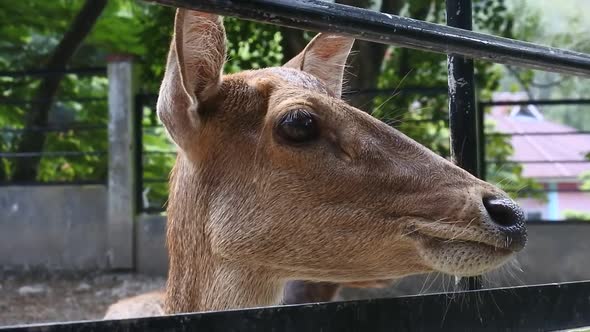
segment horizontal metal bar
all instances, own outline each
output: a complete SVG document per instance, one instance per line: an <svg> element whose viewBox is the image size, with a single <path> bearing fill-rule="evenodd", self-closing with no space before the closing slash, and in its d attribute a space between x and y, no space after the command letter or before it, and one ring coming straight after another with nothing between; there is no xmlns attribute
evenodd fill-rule
<svg viewBox="0 0 590 332"><path fill-rule="evenodd" d="M160 134L155 134L156 132L164 129L164 127L162 125L158 124L154 125L142 125L141 128L145 135L158 135Z"/></svg>
<svg viewBox="0 0 590 332"><path fill-rule="evenodd" d="M388 125L393 126L398 126L402 124L413 123L419 124L420 123L433 123L441 121L448 121L448 115L440 115L440 118L413 119L395 119L383 118L380 120ZM163 129L162 125L156 124L158 125L143 125L142 128L145 134L150 135L154 133L155 131Z"/></svg>
<svg viewBox="0 0 590 332"><path fill-rule="evenodd" d="M150 206L148 207L142 207L140 210L140 212L147 213L161 213L166 211L165 207L160 207Z"/></svg>
<svg viewBox="0 0 590 332"><path fill-rule="evenodd" d="M389 125L398 125L406 123L429 123L441 121L448 121L448 115L440 115L440 118L413 119L395 119L383 118L380 120ZM142 127L143 131L147 133L148 135L152 133L157 130L163 129L162 125L156 124L158 125L143 125Z"/></svg>
<svg viewBox="0 0 590 332"><path fill-rule="evenodd" d="M590 193L590 190L580 189L522 189L518 191L519 194L523 194L546 193L555 192L562 193L583 193L587 192ZM165 178L143 178L143 183L158 183L163 184L168 183L169 179Z"/></svg>
<svg viewBox="0 0 590 332"><path fill-rule="evenodd" d="M348 91L343 91L343 96L360 95L376 95L395 94L393 95L402 94L400 95L409 94L415 94L417 93L429 95L446 95L447 91L447 87L435 87L413 86L406 86L402 87L395 88L371 89L364 89ZM139 94L140 97L152 101L155 103L158 96L157 94Z"/></svg>
<svg viewBox="0 0 590 332"><path fill-rule="evenodd" d="M534 164L548 164L561 163L566 164L585 163L589 163L590 165L590 160L486 160L486 163L503 164L503 163Z"/></svg>
<svg viewBox="0 0 590 332"><path fill-rule="evenodd" d="M175 154L178 152L174 151L170 151L154 150L145 150L144 149L143 154Z"/></svg>
<svg viewBox="0 0 590 332"><path fill-rule="evenodd" d="M590 193L590 190L578 189L545 189L533 190L522 189L518 191L519 194L523 194L546 193L556 192L560 193L586 193L586 192ZM169 179L163 178L144 178L144 183L158 183L163 184L168 183Z"/></svg>
<svg viewBox="0 0 590 332"><path fill-rule="evenodd" d="M107 125L76 125L78 126L60 127L32 127L24 128L6 127L0 128L0 133L5 132L15 132L13 133L30 132L34 131L37 132L56 132L79 131L85 131L102 130L106 130L108 129Z"/></svg>
<svg viewBox="0 0 590 332"><path fill-rule="evenodd" d="M511 101L485 101L479 102L483 106L501 106L524 105L583 105L590 104L590 99L540 99L538 100L533 100Z"/></svg>
<svg viewBox="0 0 590 332"><path fill-rule="evenodd" d="M98 156L105 155L109 152L105 151L90 151L86 152L82 151L43 151L41 152L0 152L0 157L7 158L18 158L41 157L55 157L70 156L68 157L75 156L85 156L89 155Z"/></svg>
<svg viewBox="0 0 590 332"><path fill-rule="evenodd" d="M388 125L393 126L409 123L414 123L418 124L423 123L435 123L441 121L447 121L449 120L447 116L442 116L439 118L415 119L381 119L381 122L382 121Z"/></svg>
<svg viewBox="0 0 590 332"><path fill-rule="evenodd" d="M573 224L578 225L580 224L590 226L590 220L571 219L549 220L544 219L534 220L530 219L532 220L526 220L527 224L544 225L554 225L558 223L563 225L564 224Z"/></svg>
<svg viewBox="0 0 590 332"><path fill-rule="evenodd" d="M574 135L589 135L590 131L571 131L567 132L514 132L500 133L498 132L486 133L486 136L558 136L567 135L565 136Z"/></svg>
<svg viewBox="0 0 590 332"><path fill-rule="evenodd" d="M581 98L579 99L569 99L536 99L517 101L484 101L478 102L483 106L499 106L522 105L590 105L590 99ZM374 94L380 95L381 94L395 94L399 93L402 94L425 93L423 92L439 95L444 95L448 92L446 87L402 87L404 88L392 89L366 89L355 91L343 92L343 95ZM154 103L158 96L157 94L141 94L143 98L153 99ZM74 99L70 101L76 101L79 99ZM84 101L84 98L79 100Z"/></svg>
<svg viewBox="0 0 590 332"><path fill-rule="evenodd" d="M88 75L106 75L106 67L88 67L84 68L72 68L63 70L39 69L34 69L18 71L0 71L0 77L12 77L35 76L39 76L43 77L46 76L63 75L67 74Z"/></svg>
<svg viewBox="0 0 590 332"><path fill-rule="evenodd" d="M157 93L139 93L135 95L139 98L141 98L143 103L145 104L149 103L146 101L150 101L155 103L157 101L158 95Z"/></svg>
<svg viewBox="0 0 590 332"><path fill-rule="evenodd" d="M45 186L78 185L106 185L106 179L102 180L92 179L74 179L76 180L64 181L49 181L45 182L39 181L15 181L7 180L9 181L0 182L0 187L3 186Z"/></svg>
<svg viewBox="0 0 590 332"><path fill-rule="evenodd" d="M550 193L554 192L561 193L583 193L587 192L590 193L590 190L580 189L542 189L538 190L534 189L523 189L518 191L519 194L528 193Z"/></svg>
<svg viewBox="0 0 590 332"><path fill-rule="evenodd" d="M334 332L370 331L375 332L392 331L546 331L568 329L590 325L590 282L567 283L473 291L382 299L271 307L217 312L198 313L119 320L104 320L31 325L0 328L1 332L35 332L130 331L204 331L208 332L225 331L256 331L313 332L317 331Z"/></svg>
<svg viewBox="0 0 590 332"><path fill-rule="evenodd" d="M590 77L590 55L577 52L494 36L374 11L318 0L153 0L146 0L165 5L203 11L255 21L314 31L332 32L374 42L396 45L431 52L462 55L470 58L549 71Z"/></svg>
<svg viewBox="0 0 590 332"><path fill-rule="evenodd" d="M143 182L146 183L166 183L170 180L167 178L143 178Z"/></svg>
<svg viewBox="0 0 590 332"><path fill-rule="evenodd" d="M55 103L65 103L72 102L88 104L89 103L107 103L107 97L102 98L96 97L89 97L87 98L65 99L59 99L55 101L52 99L47 98L45 99L30 100L18 99L0 99L0 105L11 105L15 106L24 105L34 105L43 104L48 102Z"/></svg>
<svg viewBox="0 0 590 332"><path fill-rule="evenodd" d="M447 87L413 87L409 86L407 87L402 87L394 89L367 89L352 91L347 91L343 92L343 96L370 95L406 95L410 94L433 95L442 95L447 93Z"/></svg>
<svg viewBox="0 0 590 332"><path fill-rule="evenodd" d="M536 164L559 163L590 163L590 160L585 160L581 159L579 160L486 160L486 162L498 164L501 163L525 163L532 164L536 163ZM148 154L175 154L178 152L174 151L150 150L144 150L143 153L147 155Z"/></svg>

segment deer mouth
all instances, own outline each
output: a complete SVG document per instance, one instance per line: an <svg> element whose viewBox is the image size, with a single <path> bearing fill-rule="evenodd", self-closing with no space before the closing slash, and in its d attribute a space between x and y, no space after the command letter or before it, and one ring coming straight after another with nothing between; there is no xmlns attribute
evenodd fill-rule
<svg viewBox="0 0 590 332"><path fill-rule="evenodd" d="M436 271L457 276L464 277L473 276L488 272L501 266L513 257L515 251L509 248L507 242L500 241L493 236L487 235L483 232L470 229L466 229L462 233L452 232L445 232L440 229L431 229L424 227L415 231L408 235L416 241L419 254L426 264Z"/></svg>

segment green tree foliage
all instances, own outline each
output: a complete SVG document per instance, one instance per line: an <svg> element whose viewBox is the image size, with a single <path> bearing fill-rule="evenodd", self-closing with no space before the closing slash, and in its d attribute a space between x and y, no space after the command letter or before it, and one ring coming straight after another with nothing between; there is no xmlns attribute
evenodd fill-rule
<svg viewBox="0 0 590 332"><path fill-rule="evenodd" d="M557 20L550 13L552 6L561 7L566 4L549 2L543 2L543 9L531 5L536 3L530 0L509 0L507 4L513 22L511 32L508 36L512 38L559 47L590 54L590 21L583 16L587 13L583 10L578 11L572 10L565 19ZM587 98L590 94L590 80L582 77L558 74L519 68L507 67L503 85L513 90L523 90L527 92L530 99L580 99ZM590 114L587 110L587 105L557 105L559 106L542 107L543 115L552 121L570 126L579 130L590 131Z"/></svg>
<svg viewBox="0 0 590 332"><path fill-rule="evenodd" d="M394 95L376 97L374 105L374 116L392 123L402 131L441 155L448 157L449 151L449 134L447 117L448 109L448 101L446 93L432 96L416 94ZM437 54L398 48L390 48L391 52L385 57L381 74L378 81L378 86L384 89L404 86L443 87L447 85L446 56ZM535 189L543 189L533 180L522 177L522 165L507 162L514 151L507 136L486 135L486 160L492 160L499 163L489 163L486 168L487 180L497 184L513 196L526 196ZM478 31L503 36L511 36L515 17L502 0L474 1L474 29ZM475 68L479 99L489 99L498 86L502 77L502 67L492 63L476 61ZM411 9L415 3L410 1L403 14L422 13L421 19L425 18L436 23L445 24L444 7L438 2L427 3L427 12L420 8ZM486 133L494 133L494 123L486 120ZM534 197L543 198L542 194L537 193Z"/></svg>
<svg viewBox="0 0 590 332"><path fill-rule="evenodd" d="M0 70L43 69L45 65L51 69L63 68L92 26L107 1L77 2L63 0L51 2L20 2L14 3L4 2L0 4L0 15L3 22L0 32L3 38L0 44ZM94 93L103 97L107 80L96 80L92 77L80 79L73 74L62 78L54 73L44 76L4 76L0 78L0 125L5 129L0 136L0 145L3 151L27 151L27 145L36 145L47 148L81 143L70 140L71 133L67 131L54 131L46 136L44 132L39 130L39 126L53 126L66 121L74 121L77 110L84 112L70 97L74 97L78 92L93 86L100 88ZM79 170L104 172L104 165L97 165L91 156L80 156L77 161L69 164L61 157L57 157L58 164L42 160L40 169L35 171L39 178L44 178L61 169L67 174ZM10 156L0 160L0 180L18 173L14 166L25 159L17 159ZM56 88L60 90L56 93L64 98L53 104ZM96 138L89 142L90 150ZM47 106L54 106L48 112ZM22 164L18 171L23 171Z"/></svg>
<svg viewBox="0 0 590 332"><path fill-rule="evenodd" d="M398 93L406 87L445 88L447 83L445 56L406 49L359 42L358 52L351 62L351 70L360 75L349 75L350 90L372 88L387 89L393 92L369 96L362 101L351 96L351 103L373 112L376 117L388 122L440 154L448 156L447 94ZM93 29L69 63L69 68L104 66L110 53L128 53L133 55L140 66L140 91L145 94L156 94L163 74L166 55L170 41L174 12L172 8L125 0L111 0ZM0 70L20 70L36 68L49 56L83 4L83 0L36 1L0 3ZM248 69L279 65L297 52L313 34L303 34L272 26L226 18L225 23L228 36L228 61L224 70L229 73ZM107 82L105 77L68 74L61 83L57 100L51 107L50 127L107 125L106 94ZM145 96L142 120L145 127L143 150L151 151L144 156L144 177L151 180L144 185L151 205L161 206L167 197L166 184L154 180L166 178L174 159L173 149L154 113L155 99ZM38 180L48 181L80 179L104 179L106 175L106 155L95 154L86 156L44 157L41 162ZM30 100L33 90L39 85L39 77L0 77L0 127L18 129L23 127L23 120L30 108L28 104L14 102ZM477 30L507 36L514 34L514 25L520 14L512 12L502 0L477 0L475 4L474 22ZM89 131L56 131L48 134L44 148L48 151L87 151L97 153L107 151L106 129ZM444 24L444 2L431 0L382 0L381 10ZM490 166L488 172L492 181L496 181L515 194L522 188L535 184L522 178L520 165ZM476 62L479 98L487 99L499 85L502 72L501 67L488 63ZM508 160L513 150L506 138L493 136L488 143L488 159ZM0 134L0 151L14 151L20 132L3 130ZM13 158L2 158L0 166L0 180L13 174ZM339 2L366 7L371 6L372 1L351 0ZM367 63L371 63L375 70L368 70ZM363 75L366 70L377 75Z"/></svg>
<svg viewBox="0 0 590 332"><path fill-rule="evenodd" d="M564 213L566 219L581 220L586 220L590 221L590 213L586 212L577 211L571 210L566 210ZM580 179L581 183L580 190L588 192L587 194L590 195L590 171L586 171L580 175ZM585 157L586 159L590 161L590 151Z"/></svg>

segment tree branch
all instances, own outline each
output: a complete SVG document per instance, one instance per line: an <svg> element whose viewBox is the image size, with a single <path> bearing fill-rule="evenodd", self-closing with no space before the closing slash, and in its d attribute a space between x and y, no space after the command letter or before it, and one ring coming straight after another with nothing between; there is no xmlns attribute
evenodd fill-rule
<svg viewBox="0 0 590 332"><path fill-rule="evenodd" d="M508 70L517 81L521 87L525 92L530 101L534 99L534 97L528 85L520 76L520 74L518 70L511 66L505 66Z"/></svg>
<svg viewBox="0 0 590 332"><path fill-rule="evenodd" d="M388 50L388 45L373 43L359 40L355 44L353 51L355 54L349 62L349 74L347 78L348 83L347 90L352 91L371 89L376 87L386 51ZM348 102L352 105L367 112L371 112L372 106L371 101L373 97L369 95L364 94L354 96L349 98ZM397 15L405 3L405 0L383 0L380 11L391 14ZM336 2L341 4L363 8L367 8L371 5L371 0L341 0Z"/></svg>
<svg viewBox="0 0 590 332"><path fill-rule="evenodd" d="M431 0L415 0L410 4L409 11L410 17L420 20L425 20L429 12ZM412 69L411 62L411 55L413 51L406 48L402 48L399 53L398 68L398 73L399 77L404 77L409 74Z"/></svg>
<svg viewBox="0 0 590 332"><path fill-rule="evenodd" d="M56 71L65 70L68 63L84 39L88 35L107 4L107 0L87 0L46 63L45 68ZM25 117L25 128L34 127L47 127L49 113L64 74L48 76L44 78L37 90L30 110ZM40 157L18 158L14 163L15 172L13 176L13 181L34 181L37 177ZM17 145L16 152L35 152L42 151L45 143L46 134L41 131L25 131Z"/></svg>

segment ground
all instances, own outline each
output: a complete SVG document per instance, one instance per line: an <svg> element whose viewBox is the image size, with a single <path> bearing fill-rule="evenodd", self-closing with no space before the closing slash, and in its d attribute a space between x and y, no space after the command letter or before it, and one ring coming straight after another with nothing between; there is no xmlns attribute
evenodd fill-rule
<svg viewBox="0 0 590 332"><path fill-rule="evenodd" d="M165 282L165 278L126 273L113 273L97 272L82 274L68 274L52 272L21 272L17 274L4 273L0 269L0 326L33 323L102 319L109 305L123 298L136 295L158 289L163 289ZM366 298L389 297L420 293L426 293L440 289L432 285L436 279L432 278L420 279L413 282L408 278L392 287L385 289L344 289L336 300L350 300ZM442 289L448 290L453 289L448 286Z"/></svg>
<svg viewBox="0 0 590 332"><path fill-rule="evenodd" d="M158 289L163 289L165 281L163 277L155 277L126 273L101 273L97 272L82 274L72 274L40 272L34 273L28 272L15 274L5 273L0 270L0 326L35 323L102 319L109 305L123 298L136 295ZM389 289L352 289L344 290L340 295L339 300L348 300L364 298L397 296L415 293L414 289L404 290L403 283Z"/></svg>
<svg viewBox="0 0 590 332"><path fill-rule="evenodd" d="M54 273L50 274L32 273L13 275L0 272L0 326L48 322L71 321L94 319L101 319L104 315L108 306L120 299L163 288L165 282L164 278L133 274L113 273L98 273L67 275ZM361 298L384 297L406 295L416 291L402 282L393 287L385 290L359 290L349 289L342 293L340 299L348 300ZM590 332L589 327L569 331L584 332ZM427 278L424 285L428 282Z"/></svg>
<svg viewBox="0 0 590 332"><path fill-rule="evenodd" d="M101 319L104 315L108 306L122 298L154 290L163 288L165 282L163 278L129 274L94 273L81 275L45 274L7 275L0 274L0 326L33 323L96 319Z"/></svg>

